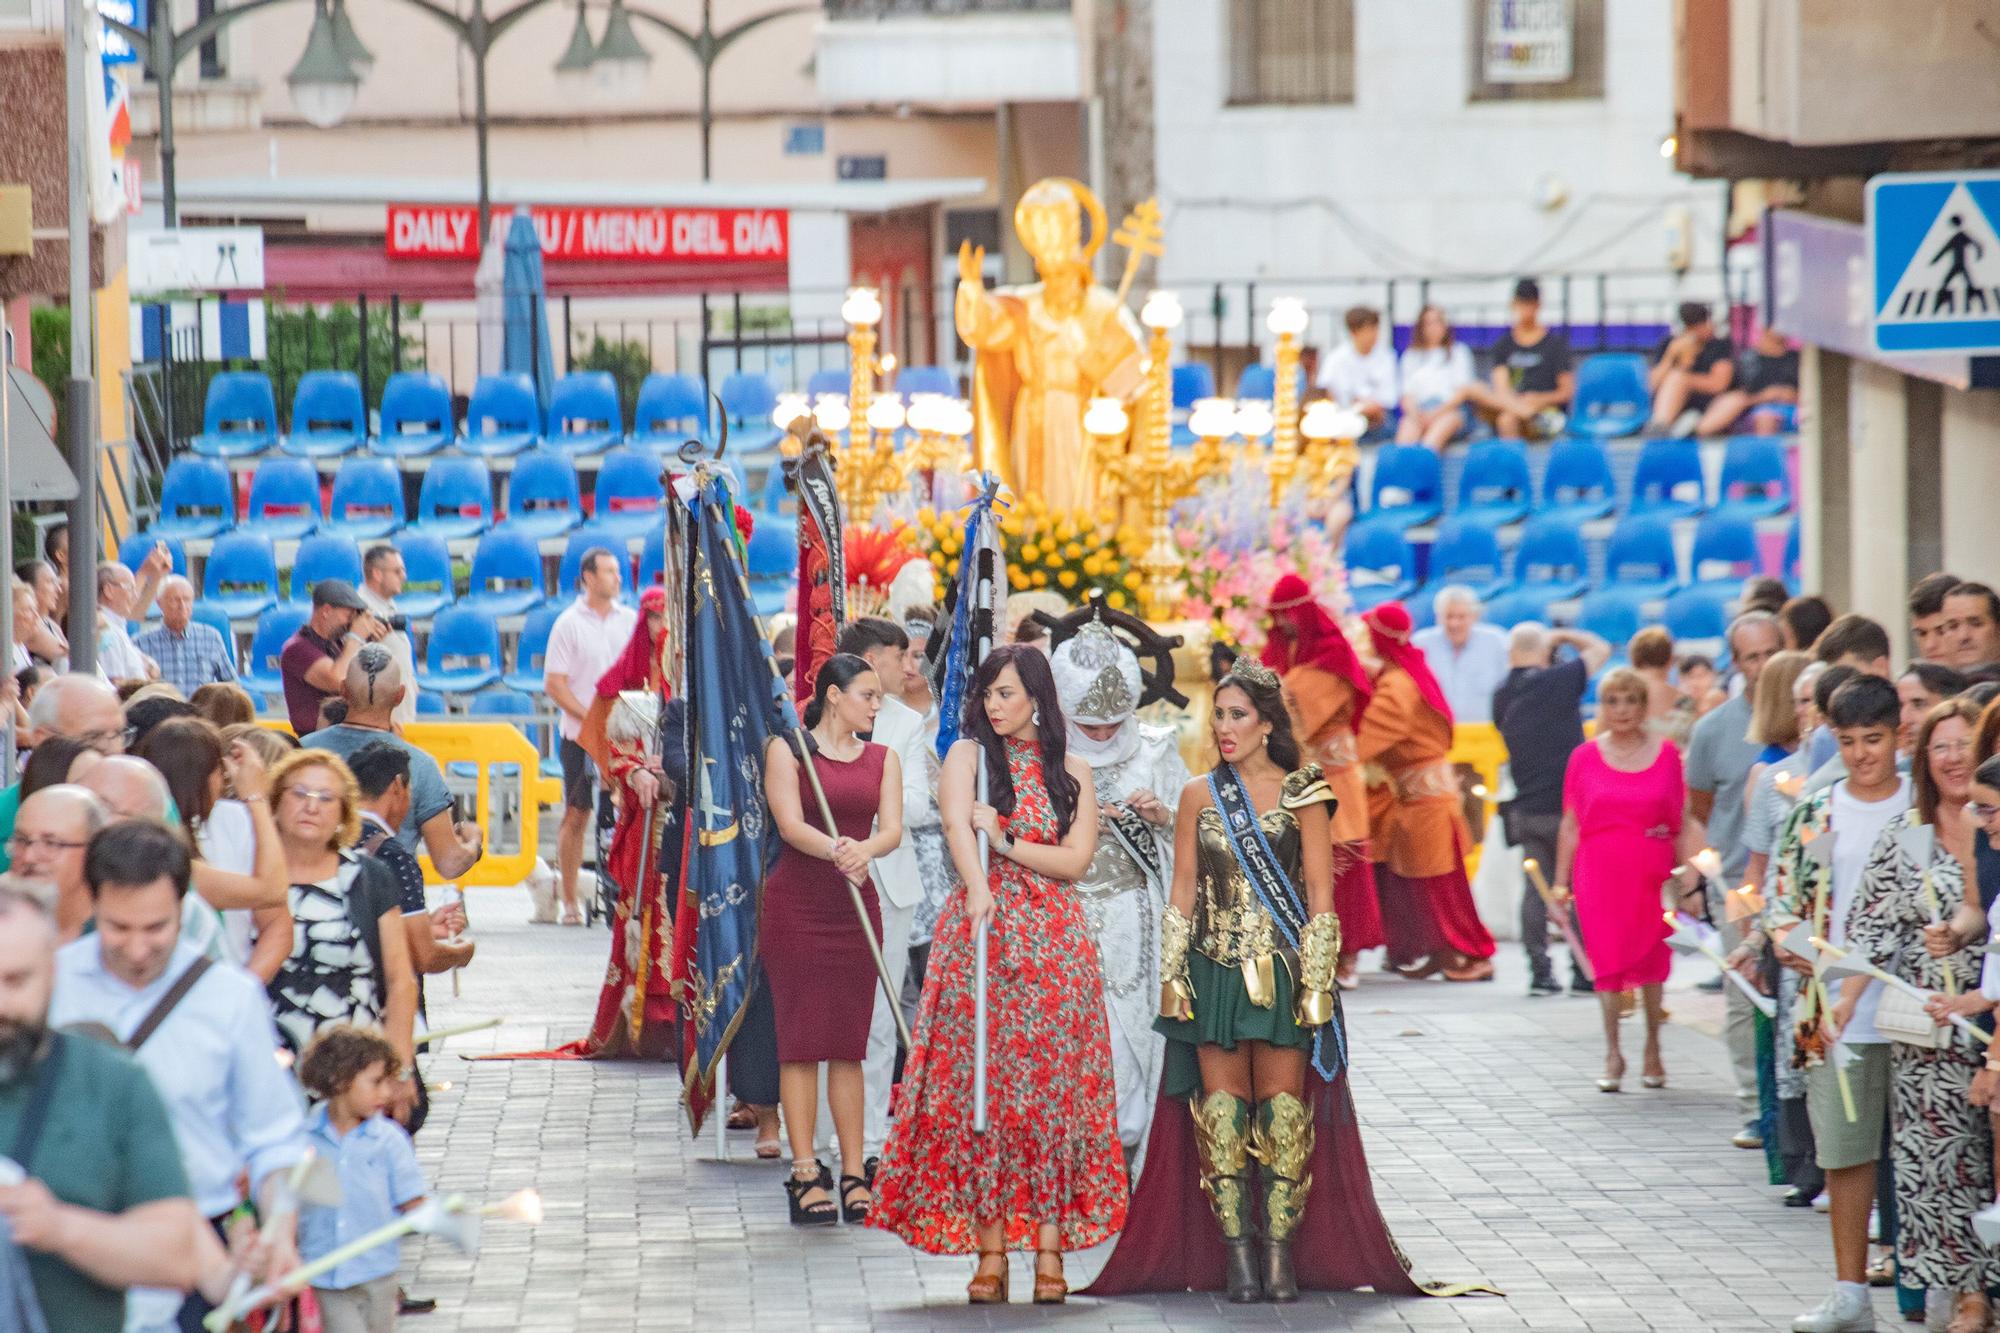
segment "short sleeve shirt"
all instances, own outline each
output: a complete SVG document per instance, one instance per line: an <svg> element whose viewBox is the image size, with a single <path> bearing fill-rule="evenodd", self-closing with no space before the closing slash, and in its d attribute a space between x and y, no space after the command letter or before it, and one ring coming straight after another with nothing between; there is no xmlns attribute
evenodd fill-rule
<svg viewBox="0 0 2000 1333"><path fill-rule="evenodd" d="M1775 387L1798 388L1800 355L1797 350L1789 350L1774 356L1765 356L1753 350L1744 354L1739 364L1739 385L1745 391L1753 395Z"/></svg>
<svg viewBox="0 0 2000 1333"><path fill-rule="evenodd" d="M423 872L417 856L391 836L369 853L379 859L395 873L401 910L405 917L425 914L430 910L426 901ZM369 816L363 816L363 846L369 844L371 833L382 826Z"/></svg>
<svg viewBox="0 0 2000 1333"><path fill-rule="evenodd" d="M1723 881L1729 884L1738 883L1749 853L1742 836L1746 813L1744 795L1750 771L1762 754L1762 745L1746 739L1752 712L1748 697L1738 694L1697 721L1690 738L1686 767L1686 784L1689 790L1713 793L1714 801L1707 824L1708 839L1722 858Z"/></svg>
<svg viewBox="0 0 2000 1333"><path fill-rule="evenodd" d="M305 681L306 672L318 661L339 658L339 646L317 634L308 626L302 626L282 647L279 659L284 698L291 725L295 735L303 737L318 728L320 704L331 692L321 690Z"/></svg>
<svg viewBox="0 0 2000 1333"><path fill-rule="evenodd" d="M1559 814L1567 765L1572 752L1584 742L1580 708L1589 678L1588 668L1580 658L1572 658L1548 667L1519 667L1512 669L1496 691L1492 700L1493 718L1508 751L1509 772L1516 791L1512 806L1523 814Z"/></svg>
<svg viewBox="0 0 2000 1333"><path fill-rule="evenodd" d="M302 744L305 748L329 751L345 760L370 743L387 743L409 755L411 801L408 817L396 833L396 840L414 854L418 846L421 826L451 806L452 797L437 762L422 750L389 732L341 724L303 736Z"/></svg>
<svg viewBox="0 0 2000 1333"><path fill-rule="evenodd" d="M1506 370L1515 391L1519 393L1544 393L1557 391L1560 377L1571 369L1571 349L1566 335L1551 329L1545 329L1542 337L1531 344L1520 344L1511 329L1492 346L1493 364Z"/></svg>
<svg viewBox="0 0 2000 1333"><path fill-rule="evenodd" d="M57 1033L65 1051L46 1122L31 1160L22 1164L62 1202L114 1215L159 1200L191 1197L172 1123L150 1079L132 1058L102 1042ZM101 1284L55 1256L29 1252L28 1266L38 1300L54 1329L67 1333L118 1333L125 1324L125 1292ZM0 1086L0 1153L12 1154L35 1080L26 1075Z"/></svg>
<svg viewBox="0 0 2000 1333"><path fill-rule="evenodd" d="M366 1120L342 1135L332 1127L324 1104L308 1118L308 1134L314 1149L337 1165L343 1201L335 1207L305 1207L298 1221L298 1247L302 1258L312 1261L394 1220L404 1206L425 1196L426 1185L407 1132L383 1115ZM314 1285L342 1291L395 1273L399 1264L399 1245L391 1239L339 1265L316 1281Z"/></svg>
<svg viewBox="0 0 2000 1333"><path fill-rule="evenodd" d="M619 658L631 638L637 623L637 609L616 602L601 616L591 610L586 599L580 597L554 622L545 656L545 675L564 674L570 691L586 708L595 697L598 680ZM562 737L575 741L581 734L581 721L564 711L558 720Z"/></svg>

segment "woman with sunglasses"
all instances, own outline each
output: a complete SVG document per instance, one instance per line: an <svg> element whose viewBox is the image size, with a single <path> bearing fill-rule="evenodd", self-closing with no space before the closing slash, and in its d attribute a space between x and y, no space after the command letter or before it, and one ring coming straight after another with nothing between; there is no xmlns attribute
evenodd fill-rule
<svg viewBox="0 0 2000 1333"><path fill-rule="evenodd" d="M1956 1307L1949 1333L1984 1333L1989 1313L1987 1291L2000 1283L2000 1257L1978 1240L1970 1218L1994 1197L1994 1168L1991 1127L1969 1098L1982 1059L1951 1027L1934 1025L1947 1014L1981 1012L1992 1006L1978 992L1981 956L1955 936L1949 927L1974 882L1973 821L1966 809L1974 785L1973 734L1979 710L1967 700L1949 699L1927 712L1913 740L1913 807L1891 821L1875 841L1847 923L1848 947L1901 979L1940 994L1923 1010L1899 1014L1900 992L1885 990L1874 1023L1891 1041L1891 1145L1897 1217L1896 1250L1903 1284L1954 1293Z"/></svg>
<svg viewBox="0 0 2000 1333"><path fill-rule="evenodd" d="M298 750L287 755L269 770L269 796L287 864L294 945L268 986L280 1040L296 1055L322 1026L342 1022L380 1027L401 1061L392 1095L399 1116L415 1103L415 1091L409 1080L418 986L401 917L399 890L392 870L377 859L348 851L360 838L360 794L352 773L339 757L321 750Z"/></svg>

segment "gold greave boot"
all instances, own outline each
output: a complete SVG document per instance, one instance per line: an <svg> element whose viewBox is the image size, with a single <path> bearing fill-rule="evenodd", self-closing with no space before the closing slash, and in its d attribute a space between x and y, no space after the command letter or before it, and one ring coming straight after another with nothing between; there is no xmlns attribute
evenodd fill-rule
<svg viewBox="0 0 2000 1333"><path fill-rule="evenodd" d="M1228 1251L1227 1295L1232 1303L1254 1303L1263 1295L1256 1271L1250 1196L1250 1103L1223 1091L1214 1091L1192 1106L1196 1136L1202 1159L1202 1188L1209 1198Z"/></svg>
<svg viewBox="0 0 2000 1333"><path fill-rule="evenodd" d="M1314 1143L1314 1130L1310 1112L1302 1098L1283 1092L1258 1106L1251 1152L1260 1160L1264 1198L1266 1246L1263 1286L1266 1299L1279 1303L1297 1300L1298 1291L1291 1258L1291 1240L1302 1219L1311 1185L1309 1166Z"/></svg>

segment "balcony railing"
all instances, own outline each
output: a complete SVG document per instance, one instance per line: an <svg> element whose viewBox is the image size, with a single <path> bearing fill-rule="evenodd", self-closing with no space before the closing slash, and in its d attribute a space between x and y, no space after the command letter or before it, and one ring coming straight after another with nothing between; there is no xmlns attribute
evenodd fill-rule
<svg viewBox="0 0 2000 1333"><path fill-rule="evenodd" d="M827 16L836 19L862 19L920 17L943 17L972 14L989 15L1019 13L1068 13L1072 8L1072 0L824 0Z"/></svg>

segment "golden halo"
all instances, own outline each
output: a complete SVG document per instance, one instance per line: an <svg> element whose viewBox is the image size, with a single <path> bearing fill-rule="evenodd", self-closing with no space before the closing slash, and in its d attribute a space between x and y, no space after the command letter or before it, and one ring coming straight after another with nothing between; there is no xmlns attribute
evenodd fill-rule
<svg viewBox="0 0 2000 1333"><path fill-rule="evenodd" d="M1045 184L1058 184L1067 188L1077 200L1089 219L1089 239L1083 243L1082 262L1088 267L1109 236L1108 222L1104 208L1095 193L1085 184L1072 178L1062 177L1046 177L1035 182L1023 194L1023 198L1037 186ZM1022 229L1022 201L1017 201L1014 218L1017 235Z"/></svg>

